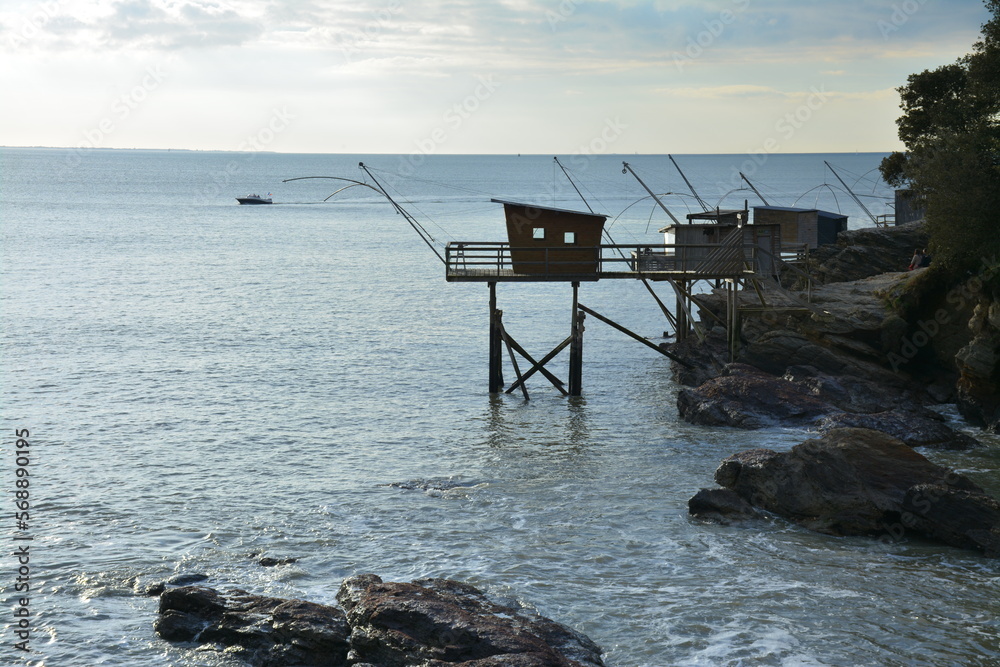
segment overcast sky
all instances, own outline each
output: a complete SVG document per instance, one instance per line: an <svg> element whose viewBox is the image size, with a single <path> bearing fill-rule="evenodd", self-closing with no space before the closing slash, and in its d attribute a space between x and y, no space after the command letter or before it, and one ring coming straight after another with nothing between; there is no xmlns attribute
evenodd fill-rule
<svg viewBox="0 0 1000 667"><path fill-rule="evenodd" d="M86 146L369 153L701 153L879 151L897 150L898 88L909 74L951 62L971 50L988 15L981 0L717 0L499 0L349 0L240 0L228 3L209 0L0 0L0 146Z"/></svg>

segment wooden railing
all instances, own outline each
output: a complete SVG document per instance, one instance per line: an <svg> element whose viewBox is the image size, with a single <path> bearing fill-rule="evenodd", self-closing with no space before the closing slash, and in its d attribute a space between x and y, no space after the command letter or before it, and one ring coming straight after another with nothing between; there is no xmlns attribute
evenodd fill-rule
<svg viewBox="0 0 1000 667"><path fill-rule="evenodd" d="M446 276L449 281L480 281L497 280L518 281L596 280L605 278L680 277L690 278L709 277L737 277L758 272L760 259L756 246L744 245L736 237L721 244L663 244L641 245L605 244L596 247L512 248L505 242L451 242L445 249Z"/></svg>

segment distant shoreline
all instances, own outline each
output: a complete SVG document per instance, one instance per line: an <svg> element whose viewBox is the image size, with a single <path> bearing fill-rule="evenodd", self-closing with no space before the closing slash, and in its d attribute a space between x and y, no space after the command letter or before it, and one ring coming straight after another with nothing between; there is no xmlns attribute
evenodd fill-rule
<svg viewBox="0 0 1000 667"><path fill-rule="evenodd" d="M208 149L174 148L157 148L135 147L128 148L112 147L35 146L20 146L0 145L0 150L6 149L61 150L95 152L130 151L208 153L271 154L280 155L386 155L390 156L409 155L414 151L396 152L343 152L339 151L291 152L260 150ZM554 154L550 152L528 153L435 153L424 157L495 156L502 157L550 157ZM860 151L776 152L771 155L889 155L891 150L883 151ZM743 152L721 153L705 152L707 153L669 153L671 155L684 156L745 156L754 152ZM595 157L634 156L666 156L668 153L610 153L594 154ZM574 155L576 153L554 153L560 156Z"/></svg>

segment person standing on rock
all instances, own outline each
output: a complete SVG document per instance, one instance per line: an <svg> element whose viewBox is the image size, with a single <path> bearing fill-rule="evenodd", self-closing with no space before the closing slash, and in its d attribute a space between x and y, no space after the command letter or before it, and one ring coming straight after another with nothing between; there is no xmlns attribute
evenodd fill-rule
<svg viewBox="0 0 1000 667"><path fill-rule="evenodd" d="M913 270L921 266L923 259L923 254L921 249L917 248L914 254L908 267L908 270Z"/></svg>

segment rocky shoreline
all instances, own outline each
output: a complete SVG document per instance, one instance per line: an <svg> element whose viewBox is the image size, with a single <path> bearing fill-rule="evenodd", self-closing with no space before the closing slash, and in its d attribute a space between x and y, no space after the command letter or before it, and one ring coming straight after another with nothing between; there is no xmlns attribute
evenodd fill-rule
<svg viewBox="0 0 1000 667"><path fill-rule="evenodd" d="M337 594L338 606L260 596L240 590L220 591L200 585L167 586L162 590L155 630L166 641L218 649L255 667L450 667L604 667L601 648L584 635L515 603L500 603L470 585L446 579L423 579L408 583L385 582L375 574L363 574L344 579Z"/></svg>
<svg viewBox="0 0 1000 667"><path fill-rule="evenodd" d="M725 330L715 322L725 321L725 296L721 293L700 296L702 334L670 346L670 350L694 366L674 365L679 416L689 423L750 429L774 426L804 426L820 434L783 454L767 450L740 452L722 462L715 476L720 489L704 489L689 501L691 515L723 522L752 519L768 511L815 530L840 535L871 535L899 539L917 535L1000 558L1000 503L965 477L937 468L912 447L966 450L980 445L976 438L952 428L932 406L955 402L968 421L993 433L1000 431L1000 298L985 287L995 268L984 262L982 270L959 285L935 286L927 269L900 271L915 247L927 245L920 223L893 228L856 230L841 235L838 245L821 248L810 257L810 272L821 283L812 287L809 306L782 308L781 293L769 296L771 308L743 321L739 357L731 364ZM803 290L802 281L784 280L786 288ZM801 290L790 303L802 306L806 296ZM740 294L748 303L757 296Z"/></svg>

